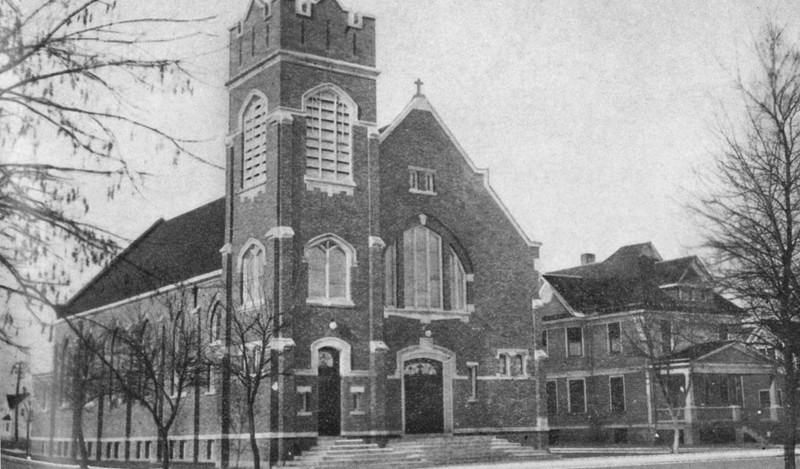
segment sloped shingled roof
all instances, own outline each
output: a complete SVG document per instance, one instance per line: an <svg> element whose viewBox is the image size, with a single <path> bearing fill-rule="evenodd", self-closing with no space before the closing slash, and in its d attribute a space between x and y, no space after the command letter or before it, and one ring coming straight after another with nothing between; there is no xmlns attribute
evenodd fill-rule
<svg viewBox="0 0 800 469"><path fill-rule="evenodd" d="M679 282L686 274L694 262L699 262L695 256L664 261L650 242L622 247L602 262L578 266L548 273L543 276L573 309L586 313L606 313L622 311L628 308L651 308L676 310L701 308L711 311L730 313L737 308L718 294L706 302L696 302L691 305L675 299L662 290L659 286Z"/></svg>
<svg viewBox="0 0 800 469"><path fill-rule="evenodd" d="M75 314L115 302L220 269L221 265L220 250L224 243L225 209L224 197L168 220L160 219L118 256L67 303L61 308L60 315Z"/></svg>

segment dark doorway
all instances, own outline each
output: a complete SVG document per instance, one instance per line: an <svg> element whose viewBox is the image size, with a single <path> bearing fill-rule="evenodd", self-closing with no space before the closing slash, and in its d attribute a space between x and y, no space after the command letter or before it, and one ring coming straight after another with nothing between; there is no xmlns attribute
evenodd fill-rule
<svg viewBox="0 0 800 469"><path fill-rule="evenodd" d="M416 359L405 362L404 371L405 403L405 430L406 434L442 433L444 428L443 380L442 375L442 363L432 359Z"/></svg>
<svg viewBox="0 0 800 469"><path fill-rule="evenodd" d="M336 436L340 434L341 420L341 381L339 371L339 352L335 349L327 347L319 350L318 379L318 432L320 436Z"/></svg>

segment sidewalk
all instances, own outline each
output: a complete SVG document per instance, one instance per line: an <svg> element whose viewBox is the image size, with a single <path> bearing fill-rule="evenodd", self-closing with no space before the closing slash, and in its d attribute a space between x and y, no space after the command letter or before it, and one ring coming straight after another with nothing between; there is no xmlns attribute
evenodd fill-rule
<svg viewBox="0 0 800 469"><path fill-rule="evenodd" d="M533 469L546 468L575 469L621 467L635 467L646 464L648 465L676 463L698 463L714 461L737 460L772 458L783 458L783 452L782 448L770 447L766 449L736 449L674 454L660 454L613 456L596 456L590 457L521 462L502 463L480 466L495 469ZM451 466L440 466L444 469L476 469L477 465L453 465Z"/></svg>

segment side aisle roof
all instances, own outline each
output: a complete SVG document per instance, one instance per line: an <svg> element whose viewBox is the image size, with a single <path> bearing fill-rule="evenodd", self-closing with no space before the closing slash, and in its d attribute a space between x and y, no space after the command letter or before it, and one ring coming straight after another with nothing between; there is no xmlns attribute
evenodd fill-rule
<svg viewBox="0 0 800 469"><path fill-rule="evenodd" d="M219 249L224 245L225 208L224 197L168 220L159 219L115 258L60 309L59 316L75 314L113 303L169 285L221 269Z"/></svg>

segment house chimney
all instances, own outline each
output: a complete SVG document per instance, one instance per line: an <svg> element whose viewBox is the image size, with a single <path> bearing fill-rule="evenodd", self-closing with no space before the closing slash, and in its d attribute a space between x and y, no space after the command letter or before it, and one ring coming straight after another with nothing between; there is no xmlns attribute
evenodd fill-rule
<svg viewBox="0 0 800 469"><path fill-rule="evenodd" d="M581 265L587 265L595 263L595 254L591 253L584 253L580 255Z"/></svg>

